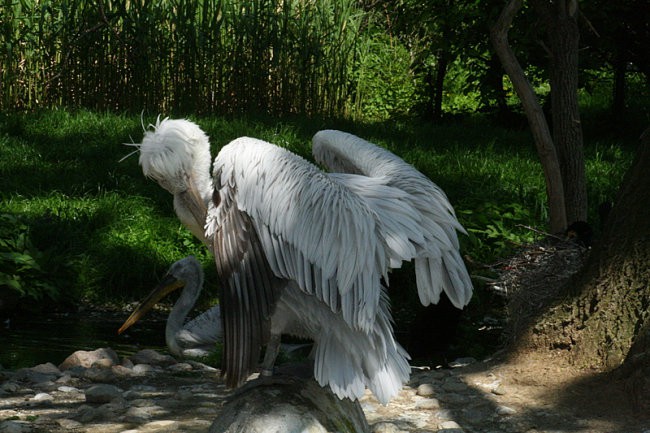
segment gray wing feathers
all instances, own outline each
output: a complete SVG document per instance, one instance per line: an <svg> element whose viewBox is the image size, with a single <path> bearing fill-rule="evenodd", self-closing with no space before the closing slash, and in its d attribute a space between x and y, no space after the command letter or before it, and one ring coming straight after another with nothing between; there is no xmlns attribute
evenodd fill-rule
<svg viewBox="0 0 650 433"><path fill-rule="evenodd" d="M313 138L313 154L316 160L332 171L359 174L372 178L387 179L386 185L403 191L407 196L396 199L416 213L411 217L418 222L423 239L407 232L402 232L416 250L407 260L416 259L416 275L420 299L424 305L438 302L441 291L445 292L456 307L462 308L471 300L472 284L459 252L459 244L456 232L466 233L457 220L453 209L444 192L428 178L400 158L388 151L351 134L332 130L324 130L317 133ZM377 208L380 221L387 227L392 225L395 215Z"/></svg>
<svg viewBox="0 0 650 433"><path fill-rule="evenodd" d="M177 338L181 347L193 348L199 346L210 346L221 340L223 336L223 331L221 321L221 310L219 305L215 305L190 321L186 323L178 334Z"/></svg>
<svg viewBox="0 0 650 433"><path fill-rule="evenodd" d="M224 350L222 364L222 370L226 377L226 385L236 388L256 369L259 361L261 347L268 341L269 325L268 321L274 309L278 290L282 282L272 272L262 251L260 242L248 215L238 209L235 200L224 200L230 205L220 206L221 214L221 223L213 235L213 250L218 274L221 280L221 299L224 329Z"/></svg>

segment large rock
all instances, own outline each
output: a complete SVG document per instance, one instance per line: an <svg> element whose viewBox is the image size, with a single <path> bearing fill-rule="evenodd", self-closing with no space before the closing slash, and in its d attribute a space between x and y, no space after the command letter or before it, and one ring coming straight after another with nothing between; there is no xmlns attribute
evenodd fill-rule
<svg viewBox="0 0 650 433"><path fill-rule="evenodd" d="M162 354L154 350L150 349L145 349L136 353L130 357L130 361L134 364L145 364L155 366L167 366L178 363L172 356Z"/></svg>
<svg viewBox="0 0 650 433"><path fill-rule="evenodd" d="M110 348L102 348L92 351L85 351L81 350L75 352L69 356L59 365L59 369L62 371L75 367L79 367L90 368L95 363L104 359L109 360L111 365L115 365L119 363L119 358L116 352Z"/></svg>
<svg viewBox="0 0 650 433"><path fill-rule="evenodd" d="M222 411L209 429L209 433L270 433L293 432L316 433L368 433L370 430L364 414L358 401L342 400L335 396L328 387L321 387L314 379L285 376L275 376L270 378L259 378L248 383L238 390L229 398Z"/></svg>

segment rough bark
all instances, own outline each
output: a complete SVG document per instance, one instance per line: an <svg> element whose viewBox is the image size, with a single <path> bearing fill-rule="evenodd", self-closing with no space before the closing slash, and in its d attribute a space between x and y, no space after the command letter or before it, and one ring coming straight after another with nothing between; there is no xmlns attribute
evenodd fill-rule
<svg viewBox="0 0 650 433"><path fill-rule="evenodd" d="M508 31L517 12L521 9L523 0L510 0L501 13L497 21L490 31L491 40L506 72L510 78L514 88L521 102L527 117L542 166L545 178L549 209L549 224L551 232L557 233L561 232L567 227L567 223L563 182L558 157L548 125L542 109L532 87L509 44L508 37Z"/></svg>
<svg viewBox="0 0 650 433"><path fill-rule="evenodd" d="M650 374L650 178L647 174L647 169L650 165L650 127L646 132L635 161L629 171L606 223L606 228L602 238L595 246L584 269L567 289L566 298L553 307L541 318L521 343L530 347L545 350L549 348L564 350L570 360L577 365L595 367L606 371L621 367L621 374L629 378L631 394L638 408L650 407L650 382L648 378Z"/></svg>
<svg viewBox="0 0 650 433"><path fill-rule="evenodd" d="M553 131L553 141L558 157L562 178L567 222L587 221L587 197L582 128L578 103L578 59L580 35L577 20L578 11L577 0L563 0L555 2L549 2L545 0L536 0L532 2L538 16L542 19L548 37L550 52L550 65L551 107Z"/></svg>

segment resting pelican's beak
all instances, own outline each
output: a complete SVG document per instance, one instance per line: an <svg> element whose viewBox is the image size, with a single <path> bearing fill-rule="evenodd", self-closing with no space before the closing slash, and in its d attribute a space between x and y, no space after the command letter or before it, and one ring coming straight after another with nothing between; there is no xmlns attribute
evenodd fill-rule
<svg viewBox="0 0 650 433"><path fill-rule="evenodd" d="M177 279L173 276L168 274L164 278L154 289L136 308L129 317L119 329L118 332L119 335L135 323L142 317L161 299L175 290L184 286L185 282Z"/></svg>
<svg viewBox="0 0 650 433"><path fill-rule="evenodd" d="M196 184L190 176L187 183L189 185L187 190L180 194L183 198L190 211L193 215L197 223L200 227L204 226L207 215L207 204L203 200L202 196Z"/></svg>

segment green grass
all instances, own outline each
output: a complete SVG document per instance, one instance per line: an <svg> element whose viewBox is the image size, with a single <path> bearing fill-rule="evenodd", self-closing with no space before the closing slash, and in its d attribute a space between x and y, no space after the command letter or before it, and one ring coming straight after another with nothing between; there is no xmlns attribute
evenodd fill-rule
<svg viewBox="0 0 650 433"><path fill-rule="evenodd" d="M0 229L2 253L21 251L21 255L2 255L0 275L20 276L22 282L45 281L49 292L28 284L28 298L41 303L43 298L52 297L58 301L75 303L82 299L103 303L133 301L147 293L173 261L193 253L204 263L209 285L216 280L210 255L181 225L174 215L171 196L141 174L136 155L119 162L131 149L122 143L142 140L142 129L139 117L83 111L50 110L32 113L0 116L0 214L7 214L21 224L7 223ZM234 138L244 135L257 137L279 144L309 159L311 137L318 129L335 128L347 130L386 147L416 166L445 190L470 236L461 237L463 253L478 262L489 263L511 252L514 245L534 240L534 233L522 226L545 228L546 202L542 173L528 132L524 130L505 130L478 116L439 126L404 123L361 124L313 119L235 119L194 117L211 138L213 152ZM586 142L587 166L592 215L600 201L612 198L633 154L633 147L615 138ZM215 295L213 291L204 295L204 301ZM148 115L145 124L156 120Z"/></svg>

